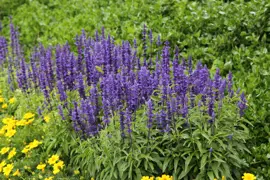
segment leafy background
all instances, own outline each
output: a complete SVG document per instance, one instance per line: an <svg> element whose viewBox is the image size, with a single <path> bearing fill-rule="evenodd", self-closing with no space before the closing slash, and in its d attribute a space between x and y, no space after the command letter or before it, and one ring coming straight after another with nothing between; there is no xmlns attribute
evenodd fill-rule
<svg viewBox="0 0 270 180"><path fill-rule="evenodd" d="M1 0L0 5L0 17L3 29L1 34L8 36L9 15L12 16L14 24L19 27L21 43L27 56L31 49L40 42L48 46L68 42L73 43L73 37L84 29L92 35L96 29L100 29L104 26L107 32L114 36L117 42L124 40L132 41L134 38L141 39L142 25L146 24L152 30L155 38L159 33L163 40L169 40L171 44L179 46L182 56L192 55L194 59L200 60L213 70L217 67L221 69L221 73L226 75L228 71L233 71L235 84L247 93L249 106L246 117L253 125L252 134L248 144L253 154L243 154L251 163L251 169L267 179L270 177L269 163L270 149L270 136L269 123L270 115L270 44L270 4L268 0L248 1L239 0L233 1L220 1L216 0L204 1L197 1L159 0L155 1L147 0L112 0L108 1L78 0Z"/></svg>

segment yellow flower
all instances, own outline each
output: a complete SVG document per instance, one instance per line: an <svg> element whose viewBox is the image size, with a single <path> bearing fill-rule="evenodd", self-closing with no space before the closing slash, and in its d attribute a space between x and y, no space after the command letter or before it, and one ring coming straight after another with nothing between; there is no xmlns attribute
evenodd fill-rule
<svg viewBox="0 0 270 180"><path fill-rule="evenodd" d="M173 180L173 177L168 175L162 175L162 176L157 178L157 180Z"/></svg>
<svg viewBox="0 0 270 180"><path fill-rule="evenodd" d="M15 102L15 98L14 97L10 99L9 98L9 103L12 104Z"/></svg>
<svg viewBox="0 0 270 180"><path fill-rule="evenodd" d="M35 115L33 113L29 112L27 113L23 116L23 119L27 120L33 118Z"/></svg>
<svg viewBox="0 0 270 180"><path fill-rule="evenodd" d="M53 180L54 177L52 176L50 177L43 179L45 180Z"/></svg>
<svg viewBox="0 0 270 180"><path fill-rule="evenodd" d="M140 179L143 180L154 180L154 177L144 176Z"/></svg>
<svg viewBox="0 0 270 180"><path fill-rule="evenodd" d="M3 168L3 172L5 176L9 176L9 175L13 168L14 167L13 164L7 164L7 166Z"/></svg>
<svg viewBox="0 0 270 180"><path fill-rule="evenodd" d="M62 169L64 165L64 162L60 160L59 162L54 164L53 169L53 174L56 174L60 172L60 169Z"/></svg>
<svg viewBox="0 0 270 180"><path fill-rule="evenodd" d="M45 116L44 119L44 120L47 124L50 120L50 117L49 116Z"/></svg>
<svg viewBox="0 0 270 180"><path fill-rule="evenodd" d="M17 121L16 124L18 126L23 126L27 125L27 122L29 121L23 120L19 120L21 121Z"/></svg>
<svg viewBox="0 0 270 180"><path fill-rule="evenodd" d="M6 103L2 105L2 109L6 109L8 106Z"/></svg>
<svg viewBox="0 0 270 180"><path fill-rule="evenodd" d="M56 166L60 169L63 169L64 163L64 162L60 160L60 161L53 165Z"/></svg>
<svg viewBox="0 0 270 180"><path fill-rule="evenodd" d="M3 168L6 164L5 160L4 162L3 160L0 164L0 172L2 172Z"/></svg>
<svg viewBox="0 0 270 180"><path fill-rule="evenodd" d="M44 164L40 163L37 167L38 170L42 170L43 173L46 166L46 164Z"/></svg>
<svg viewBox="0 0 270 180"><path fill-rule="evenodd" d="M35 138L34 141L29 143L29 145L28 145L30 149L32 149L36 147L40 144L41 144L43 143L37 140Z"/></svg>
<svg viewBox="0 0 270 180"><path fill-rule="evenodd" d="M16 148L14 148L9 152L8 157L8 159L10 159L16 155Z"/></svg>
<svg viewBox="0 0 270 180"><path fill-rule="evenodd" d="M15 135L16 131L15 129L8 129L5 135L5 136L10 138Z"/></svg>
<svg viewBox="0 0 270 180"><path fill-rule="evenodd" d="M24 126L30 124L35 120L33 119L28 120L22 119L24 120L17 121L16 124L18 126Z"/></svg>
<svg viewBox="0 0 270 180"><path fill-rule="evenodd" d="M31 119L29 120L24 124L26 125L31 124L34 120L35 119Z"/></svg>
<svg viewBox="0 0 270 180"><path fill-rule="evenodd" d="M43 143L37 140L35 138L34 141L29 143L28 145L24 147L24 148L21 152L26 154L27 152L34 148L38 147L39 144L41 144Z"/></svg>
<svg viewBox="0 0 270 180"><path fill-rule="evenodd" d="M21 174L19 170L17 169L13 174L13 176L20 176Z"/></svg>
<svg viewBox="0 0 270 180"><path fill-rule="evenodd" d="M27 151L30 151L29 147L27 145L21 152L25 154L29 152Z"/></svg>
<svg viewBox="0 0 270 180"><path fill-rule="evenodd" d="M91 180L94 180L94 178L91 178Z"/></svg>
<svg viewBox="0 0 270 180"><path fill-rule="evenodd" d="M0 103L3 103L4 102L4 98L2 97L0 97Z"/></svg>
<svg viewBox="0 0 270 180"><path fill-rule="evenodd" d="M4 125L0 130L0 136L4 135L6 131L6 129Z"/></svg>
<svg viewBox="0 0 270 180"><path fill-rule="evenodd" d="M58 166L53 166L53 174L56 174L60 172L60 168L59 170Z"/></svg>
<svg viewBox="0 0 270 180"><path fill-rule="evenodd" d="M244 180L255 180L256 179L255 175L254 175L250 173L244 173L244 177L243 175L242 178Z"/></svg>
<svg viewBox="0 0 270 180"><path fill-rule="evenodd" d="M80 171L78 170L74 170L74 174L76 175L80 174Z"/></svg>
<svg viewBox="0 0 270 180"><path fill-rule="evenodd" d="M0 152L2 155L6 153L10 150L10 147L3 147Z"/></svg>
<svg viewBox="0 0 270 180"><path fill-rule="evenodd" d="M48 163L51 165L57 163L55 162L59 160L59 156L57 155L52 155L50 159L49 157Z"/></svg>
<svg viewBox="0 0 270 180"><path fill-rule="evenodd" d="M222 176L222 180L226 180L225 176Z"/></svg>
<svg viewBox="0 0 270 180"><path fill-rule="evenodd" d="M2 119L3 124L9 125L13 124L15 124L13 123L17 121L13 120L13 118L7 117Z"/></svg>

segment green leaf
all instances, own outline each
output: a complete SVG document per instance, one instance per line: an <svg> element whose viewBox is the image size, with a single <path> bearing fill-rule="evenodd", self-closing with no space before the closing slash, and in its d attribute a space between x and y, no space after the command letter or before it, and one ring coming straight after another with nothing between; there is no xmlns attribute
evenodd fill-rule
<svg viewBox="0 0 270 180"><path fill-rule="evenodd" d="M179 158L175 158L174 161L174 172L176 172L178 168Z"/></svg>
<svg viewBox="0 0 270 180"><path fill-rule="evenodd" d="M104 74L104 73L103 69L99 66L95 66L96 70L101 73Z"/></svg>
<svg viewBox="0 0 270 180"><path fill-rule="evenodd" d="M215 176L214 178L214 175L212 171L208 172L207 173L207 174L210 180L214 180Z"/></svg>
<svg viewBox="0 0 270 180"><path fill-rule="evenodd" d="M201 157L200 169L203 169L205 167L207 160L208 154L204 154L202 158Z"/></svg>
<svg viewBox="0 0 270 180"><path fill-rule="evenodd" d="M162 171L165 172L166 172L166 169L168 165L171 160L170 158L166 158L163 164Z"/></svg>
<svg viewBox="0 0 270 180"><path fill-rule="evenodd" d="M211 164L211 167L215 175L215 177L219 177L218 171L219 167L219 163L218 162L214 162L216 163Z"/></svg>
<svg viewBox="0 0 270 180"><path fill-rule="evenodd" d="M189 156L186 160L185 163L185 170L183 171L187 172L188 171L188 167L194 155L194 153L193 153L190 155Z"/></svg>
<svg viewBox="0 0 270 180"><path fill-rule="evenodd" d="M197 141L195 142L199 150L201 156L203 154L202 147L202 145L200 141Z"/></svg>
<svg viewBox="0 0 270 180"><path fill-rule="evenodd" d="M196 164L189 166L188 166L186 171L182 171L178 178L179 179L180 179L184 178L195 165Z"/></svg>

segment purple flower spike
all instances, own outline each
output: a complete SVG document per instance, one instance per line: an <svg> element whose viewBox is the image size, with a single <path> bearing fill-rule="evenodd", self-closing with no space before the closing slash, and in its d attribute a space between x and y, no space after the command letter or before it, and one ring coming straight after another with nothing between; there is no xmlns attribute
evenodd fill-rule
<svg viewBox="0 0 270 180"><path fill-rule="evenodd" d="M66 94L63 86L62 81L58 81L57 84L58 92L60 96L60 100L63 101L65 101L67 99L67 95Z"/></svg>
<svg viewBox="0 0 270 180"><path fill-rule="evenodd" d="M65 120L65 117L63 111L63 107L60 105L58 105L58 110L59 114L62 118L62 120Z"/></svg>
<svg viewBox="0 0 270 180"><path fill-rule="evenodd" d="M81 98L84 99L86 98L85 93L84 81L83 80L83 75L80 73L78 76L78 90Z"/></svg>
<svg viewBox="0 0 270 180"><path fill-rule="evenodd" d="M125 113L121 111L120 111L119 115L120 113L120 122L121 136L124 137L125 135L124 131L125 129L124 119L124 115Z"/></svg>
<svg viewBox="0 0 270 180"><path fill-rule="evenodd" d="M246 103L247 105L247 101L243 92L240 97L240 101L238 101L239 113L241 118L244 114L244 111L247 107Z"/></svg>
<svg viewBox="0 0 270 180"><path fill-rule="evenodd" d="M215 121L215 112L213 112L211 118L208 122L211 124L213 124Z"/></svg>
<svg viewBox="0 0 270 180"><path fill-rule="evenodd" d="M160 35L158 35L157 42L156 43L158 47L161 46L161 40Z"/></svg>
<svg viewBox="0 0 270 180"><path fill-rule="evenodd" d="M152 31L150 28L149 32L149 36L150 44L152 45L153 44L153 40Z"/></svg>
<svg viewBox="0 0 270 180"><path fill-rule="evenodd" d="M190 55L188 58L188 69L189 75L191 75L193 70L192 69L192 58Z"/></svg>
<svg viewBox="0 0 270 180"><path fill-rule="evenodd" d="M224 93L226 86L226 80L225 79L221 81L221 84L219 88L219 100L222 100L224 97Z"/></svg>
<svg viewBox="0 0 270 180"><path fill-rule="evenodd" d="M217 101L219 93L218 92L221 82L220 71L217 67L216 72L216 73L214 77L214 90L215 98Z"/></svg>

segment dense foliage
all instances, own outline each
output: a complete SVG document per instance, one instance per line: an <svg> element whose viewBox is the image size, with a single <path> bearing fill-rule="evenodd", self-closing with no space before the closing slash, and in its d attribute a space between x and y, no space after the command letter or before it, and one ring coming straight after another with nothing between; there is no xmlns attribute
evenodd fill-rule
<svg viewBox="0 0 270 180"><path fill-rule="evenodd" d="M87 65L86 47L91 49L90 57L103 56L110 45L117 50L111 54L123 54L123 59L131 57L134 64L142 56L141 65L146 67L132 69L139 84L139 75L146 73L145 78L152 82L152 78L158 73L155 64L157 54L160 65L165 53L161 45L157 46L158 35L161 35L162 45L168 39L171 45L171 50L168 56L172 67L177 66L172 63L176 56L171 52L176 44L179 48L180 54L178 64L190 82L188 68L183 68L181 64L182 58L192 54L193 61L200 61L210 69L209 75L213 77L217 68L219 68L219 76L224 76L232 70L234 83L248 94L248 108L244 117L250 121L253 125L249 139L245 134L240 135L242 140L246 139L251 153L241 153L237 156L240 160L244 158L247 166L240 173L244 170L255 172L261 178L269 179L270 174L269 169L270 139L269 122L270 86L269 39L270 21L269 2L264 0L246 2L239 0L231 2L213 1L202 1L198 2L190 1L168 1L164 0L152 1L122 1L118 0L110 1L34 1L1 1L0 5L5 10L0 12L2 21L1 27L3 35L15 39L20 38L20 45L15 45L19 41L7 41L3 38L0 39L0 64L2 64L6 52L5 48L9 42L13 47L14 51L9 48L9 54L13 53L12 58L5 59L15 64L9 67L9 78L9 85L11 89L17 89L18 85L26 92L32 94L34 89L39 88L44 94L46 98L46 105L42 104L43 100L34 106L54 112L62 108L64 112L61 118L73 121L72 114L76 114L76 106L81 114L87 115L83 110L84 106L88 108L92 103L86 99L95 91L99 92L98 102L102 108L110 107L108 115L102 110L94 116L101 122L109 116L108 121L114 121L122 116L126 118L130 113L134 113L134 108L126 98L120 109L110 108L124 99L112 101L108 97L115 97L116 94L103 98L103 91L110 92L104 88L112 81L118 83L117 75L121 78L122 69L109 77L111 69L106 67L101 63L95 62L88 71L95 72L92 76L86 69L80 74L76 73L76 69L68 69L73 66L72 61L82 61ZM162 94L166 91L161 85L157 88L149 88L143 100L139 100L139 105L136 109L136 117L143 115L142 121L146 121L145 117L147 108L144 104L152 98L153 113L160 114L160 101L164 98ZM56 131L54 135L55 139L48 142L48 147L56 149L62 145L66 157L70 157L69 150L74 149L74 154L80 154L84 149L78 150L76 141L66 144L65 140L75 138ZM109 40L100 35L100 39L93 38L85 44L83 35L74 39L74 35L80 33L83 28L86 33L85 38L94 33L94 29L101 29L103 25L114 38ZM201 100L200 93L188 94L188 113L194 128L199 128L193 118L200 110L191 108L192 98L198 104ZM146 35L142 33L144 22L152 31L152 43L145 41ZM167 112L173 98L177 98L179 94L168 91L173 95L162 103ZM10 35L8 28L10 21L9 15L12 15L14 21L20 31L13 30ZM106 131L105 135L114 135L109 124L106 129L103 125L96 127L97 131ZM237 101L224 98L223 110L228 102L228 112L235 111L230 104ZM167 74L171 79L168 86L172 89L176 88L173 80L175 68ZM133 50L127 41L122 43L122 39L132 42L134 38L141 39ZM58 59L69 59L63 68L54 64ZM60 107L54 97L57 93L61 92L61 87L66 94L58 95L62 102ZM94 79L105 76L108 80L99 79L96 88L93 84ZM70 124L61 122L58 128L69 128ZM140 129L143 133L138 133L138 137L148 133L148 128ZM196 159L202 160L202 153L190 162L197 164ZM71 45L49 47L49 45L63 44L67 42ZM86 130L76 128L83 137ZM118 142L111 141L116 144L107 148L115 150ZM80 159L71 159L72 163L79 164ZM44 63L48 58L52 61L51 66ZM133 81L130 91L137 88ZM86 86L84 94L79 84ZM166 139L156 146L164 146ZM176 175L180 172L168 171L167 172ZM240 176L239 172L233 170L234 175ZM171 170L176 168L166 165L165 167ZM194 167L190 172L199 173ZM236 165L227 160L231 167ZM106 43L102 43L102 37L106 39ZM81 169L86 167L88 163L84 163ZM43 44L34 49L39 42ZM51 67L54 71L48 75ZM143 108L142 114L137 108ZM116 172L111 172L114 176L118 176ZM25 53L18 54L18 49ZM206 137L195 137L200 140ZM164 167L158 167L164 172ZM25 60L21 59L26 53ZM167 159L171 159L170 152ZM217 118L221 122L220 118L218 113ZM159 116L154 114L153 119ZM71 80L76 78L81 81ZM206 172L211 172L208 167ZM79 125L73 122L73 126ZM100 154L94 154L98 158ZM187 154L181 158L187 158ZM7 63L3 66L8 68ZM75 93L74 89L80 90ZM16 117L21 118L22 114ZM144 63L146 58L148 63ZM136 130L131 132L136 134ZM136 142L132 143L136 147ZM90 146L86 142L85 146Z"/></svg>

